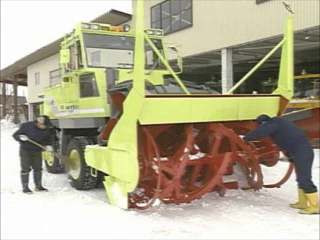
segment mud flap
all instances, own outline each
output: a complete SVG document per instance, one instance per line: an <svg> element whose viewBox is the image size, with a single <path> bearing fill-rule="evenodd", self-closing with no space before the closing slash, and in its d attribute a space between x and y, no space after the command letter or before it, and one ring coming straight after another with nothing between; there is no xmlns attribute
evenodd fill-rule
<svg viewBox="0 0 320 240"><path fill-rule="evenodd" d="M103 182L111 205L113 205L123 209L128 209L128 194L125 187L125 183L122 182L115 178L111 176L106 176L105 179L105 181Z"/></svg>

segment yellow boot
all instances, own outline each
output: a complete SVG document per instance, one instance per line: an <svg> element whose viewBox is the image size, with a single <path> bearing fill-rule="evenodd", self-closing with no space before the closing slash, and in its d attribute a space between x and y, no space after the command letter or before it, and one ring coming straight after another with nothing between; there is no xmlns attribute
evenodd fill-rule
<svg viewBox="0 0 320 240"><path fill-rule="evenodd" d="M304 214L319 214L320 212L319 206L318 193L316 192L312 193L305 193L305 197L306 196L309 203L309 207L306 208L299 211L299 213Z"/></svg>
<svg viewBox="0 0 320 240"><path fill-rule="evenodd" d="M298 202L293 204L288 205L293 208L302 209L304 209L308 207L308 204L307 197L306 197L304 192L303 189L299 188L298 191Z"/></svg>

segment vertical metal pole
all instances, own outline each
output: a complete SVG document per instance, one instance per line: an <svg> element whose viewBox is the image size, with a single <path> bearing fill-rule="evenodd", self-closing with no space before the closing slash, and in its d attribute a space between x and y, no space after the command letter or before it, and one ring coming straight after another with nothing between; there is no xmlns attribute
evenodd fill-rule
<svg viewBox="0 0 320 240"><path fill-rule="evenodd" d="M34 104L30 103L29 105L28 103L28 121L33 121L35 119L34 116Z"/></svg>
<svg viewBox="0 0 320 240"><path fill-rule="evenodd" d="M3 81L2 86L2 100L1 98L2 106L2 117L5 117L6 115L6 105L7 107L6 100L6 85L5 81Z"/></svg>
<svg viewBox="0 0 320 240"><path fill-rule="evenodd" d="M18 124L19 120L18 122L18 106L17 101L18 103L17 98L18 98L17 89L18 86L17 81L17 76L14 76L13 92L14 96L13 94L13 101L14 105L13 103L14 111L14 123L17 124Z"/></svg>
<svg viewBox="0 0 320 240"><path fill-rule="evenodd" d="M233 73L232 54L232 49L231 49L226 48L221 50L221 61L222 69L221 67L222 85L222 93L224 94L226 93L232 88L233 84Z"/></svg>
<svg viewBox="0 0 320 240"><path fill-rule="evenodd" d="M294 41L293 18L293 14L289 14L289 15L286 22L285 41L282 48L280 64L278 85L277 89L272 93L275 94L280 94L286 98L290 100L292 99L294 92L294 83L293 85L294 79Z"/></svg>
<svg viewBox="0 0 320 240"><path fill-rule="evenodd" d="M145 72L145 66L144 39L144 5L143 0L136 0L136 33L135 44L134 65L134 75L133 86L136 90L141 96L144 96L145 92L145 75L144 70Z"/></svg>

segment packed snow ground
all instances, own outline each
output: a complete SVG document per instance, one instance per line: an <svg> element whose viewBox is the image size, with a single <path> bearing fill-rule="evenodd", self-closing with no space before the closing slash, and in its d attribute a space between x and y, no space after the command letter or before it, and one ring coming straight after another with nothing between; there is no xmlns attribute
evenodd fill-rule
<svg viewBox="0 0 320 240"><path fill-rule="evenodd" d="M264 189L258 192L238 190L229 190L223 198L214 193L207 194L201 199L188 204L174 205L161 204L151 209L143 211L131 210L122 210L109 204L103 188L86 191L78 191L70 187L65 174L53 175L44 170L44 186L49 188L50 192L38 193L27 195L22 193L20 184L18 144L11 136L17 127L7 122L1 122L1 239L319 239L319 215L300 215L297 210L288 207L289 203L296 201L296 185L295 178L293 174L288 182L279 189ZM266 183L273 183L279 180L287 169L288 164L281 162L271 168L264 168L264 178ZM313 176L315 184L319 187L319 150L315 150L316 157L313 167ZM32 176L29 184L33 188Z"/></svg>

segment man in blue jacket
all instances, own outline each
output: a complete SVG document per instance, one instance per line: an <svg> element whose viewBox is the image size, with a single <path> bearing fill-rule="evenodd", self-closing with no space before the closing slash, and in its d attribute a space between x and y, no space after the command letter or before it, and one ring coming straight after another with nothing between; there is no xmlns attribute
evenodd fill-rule
<svg viewBox="0 0 320 240"><path fill-rule="evenodd" d="M51 125L49 117L45 115L41 115L43 116L38 117L36 121L32 121L21 124L20 128L12 135L14 139L20 142L20 152L21 178L23 193L34 193L28 188L29 180L29 173L33 168L33 172L34 182L36 187L35 190L38 191L47 191L47 189L43 187L41 182L42 178L42 157L41 153L43 149L36 145L30 142L29 139L42 145L46 145L46 151L52 152L53 150L52 146L50 146L52 143L52 135L49 130L49 126Z"/></svg>
<svg viewBox="0 0 320 240"><path fill-rule="evenodd" d="M301 130L289 121L280 117L275 117L271 118L267 115L263 114L256 119L258 123L259 127L249 133L243 137L243 141L255 141L267 136L271 137L274 143L281 149L285 151L285 154L294 162L298 186L298 202L294 204L290 204L290 207L301 209L298 213L309 214L319 214L319 210L318 193L317 188L312 181L311 171L314 158L314 153L312 147L303 131Z"/></svg>

